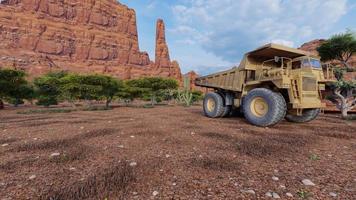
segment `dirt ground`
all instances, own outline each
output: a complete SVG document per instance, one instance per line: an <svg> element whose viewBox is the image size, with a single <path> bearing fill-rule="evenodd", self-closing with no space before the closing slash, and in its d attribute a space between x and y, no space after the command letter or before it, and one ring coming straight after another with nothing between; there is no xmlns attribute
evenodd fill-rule
<svg viewBox="0 0 356 200"><path fill-rule="evenodd" d="M203 116L200 107L196 106L188 108L176 106L164 106L153 108L134 108L122 107L107 111L79 111L68 113L30 114L17 114L18 110L4 110L0 112L0 199L107 199L187 199L268 199L265 193L274 192L282 199L356 199L356 121L342 121L337 115L322 115L314 122L303 124L294 124L285 121L271 128L261 128L250 125L242 118L237 117L218 119L210 119ZM306 186L302 182L305 178L313 182L315 186ZM288 198L287 193L294 196Z"/></svg>

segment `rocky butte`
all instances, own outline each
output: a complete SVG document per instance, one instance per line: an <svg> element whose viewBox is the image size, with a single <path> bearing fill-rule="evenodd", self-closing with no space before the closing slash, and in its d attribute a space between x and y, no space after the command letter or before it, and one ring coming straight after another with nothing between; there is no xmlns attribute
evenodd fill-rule
<svg viewBox="0 0 356 200"><path fill-rule="evenodd" d="M148 53L140 51L139 46L135 11L120 3L115 0L67 0L63 1L43 0L2 0L0 7L0 67L11 67L27 71L32 78L51 71L64 70L83 73L98 73L109 74L124 79L128 79L146 76L154 76L171 77L180 80L182 77L178 61L171 61L165 35L165 28L163 20L157 20L155 63L150 60Z"/></svg>

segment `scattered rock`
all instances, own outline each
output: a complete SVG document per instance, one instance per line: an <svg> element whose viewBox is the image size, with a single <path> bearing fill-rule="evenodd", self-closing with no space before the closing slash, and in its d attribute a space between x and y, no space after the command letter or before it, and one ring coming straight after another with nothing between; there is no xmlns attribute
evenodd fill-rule
<svg viewBox="0 0 356 200"><path fill-rule="evenodd" d="M280 197L277 193L273 192L268 192L267 191L266 196L269 197L277 199L280 199Z"/></svg>
<svg viewBox="0 0 356 200"><path fill-rule="evenodd" d="M291 197L293 197L292 193L286 193L286 196Z"/></svg>
<svg viewBox="0 0 356 200"><path fill-rule="evenodd" d="M302 179L302 183L307 186L315 186L315 185L312 181L308 179L304 179L303 181Z"/></svg>
<svg viewBox="0 0 356 200"><path fill-rule="evenodd" d="M132 193L134 196L138 195L138 192L134 192Z"/></svg>
<svg viewBox="0 0 356 200"><path fill-rule="evenodd" d="M118 145L118 148L124 148L124 145Z"/></svg>
<svg viewBox="0 0 356 200"><path fill-rule="evenodd" d="M9 144L5 143L5 144L0 145L3 147L9 146Z"/></svg>
<svg viewBox="0 0 356 200"><path fill-rule="evenodd" d="M330 196L335 198L336 196L337 198L337 194L333 192L330 192L329 194Z"/></svg>
<svg viewBox="0 0 356 200"><path fill-rule="evenodd" d="M57 153L53 153L49 156L51 157L55 157L60 156L60 153L56 152Z"/></svg>
<svg viewBox="0 0 356 200"><path fill-rule="evenodd" d="M136 137L132 135L132 136L129 137L134 138Z"/></svg>
<svg viewBox="0 0 356 200"><path fill-rule="evenodd" d="M274 177L273 175L272 180L277 181L279 181L279 178L275 176Z"/></svg>
<svg viewBox="0 0 356 200"><path fill-rule="evenodd" d="M172 183L173 186L176 186L178 184L176 183Z"/></svg>
<svg viewBox="0 0 356 200"><path fill-rule="evenodd" d="M108 121L108 123L112 123L112 121Z"/></svg>
<svg viewBox="0 0 356 200"><path fill-rule="evenodd" d="M36 175L32 175L28 178L31 180L35 179L37 176Z"/></svg>
<svg viewBox="0 0 356 200"><path fill-rule="evenodd" d="M156 196L160 193L158 191L154 191L152 194L154 196Z"/></svg>
<svg viewBox="0 0 356 200"><path fill-rule="evenodd" d="M68 169L72 171L76 170L76 168L72 167Z"/></svg>
<svg viewBox="0 0 356 200"><path fill-rule="evenodd" d="M80 127L80 129L84 129L84 127Z"/></svg>
<svg viewBox="0 0 356 200"><path fill-rule="evenodd" d="M286 186L284 185L280 185L281 190L282 189L286 189Z"/></svg>
<svg viewBox="0 0 356 200"><path fill-rule="evenodd" d="M278 173L280 171L278 170L274 170L274 173Z"/></svg>
<svg viewBox="0 0 356 200"><path fill-rule="evenodd" d="M251 189L247 189L249 190L239 190L243 193L245 193L255 195L255 191Z"/></svg>
<svg viewBox="0 0 356 200"><path fill-rule="evenodd" d="M136 162L132 162L129 164L132 168L133 167L137 166L137 163Z"/></svg>
<svg viewBox="0 0 356 200"><path fill-rule="evenodd" d="M171 156L168 154L165 155L166 158L170 158Z"/></svg>
<svg viewBox="0 0 356 200"><path fill-rule="evenodd" d="M195 135L195 132L191 132L191 135Z"/></svg>

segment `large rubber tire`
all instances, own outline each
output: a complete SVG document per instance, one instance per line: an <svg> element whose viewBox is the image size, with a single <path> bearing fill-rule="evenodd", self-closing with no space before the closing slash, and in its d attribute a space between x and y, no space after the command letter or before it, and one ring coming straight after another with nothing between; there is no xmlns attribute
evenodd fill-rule
<svg viewBox="0 0 356 200"><path fill-rule="evenodd" d="M287 108L286 102L284 98L280 93L274 92L268 89L262 88L252 89L243 99L242 107L245 118L252 124L258 126L265 127L274 125L280 121L284 118L286 114ZM252 111L256 108L256 104L252 103L258 100L259 101L263 101L265 106L262 106L263 114Z"/></svg>
<svg viewBox="0 0 356 200"><path fill-rule="evenodd" d="M204 99L203 106L204 114L208 117L212 118L216 118L221 117L225 109L224 108L224 102L222 97L220 94L213 92L207 93ZM211 104L213 103L214 105L212 106Z"/></svg>
<svg viewBox="0 0 356 200"><path fill-rule="evenodd" d="M302 115L300 116L289 114L287 114L285 118L286 118L287 121L299 123L304 123L309 122L315 119L320 113L320 109L304 109Z"/></svg>
<svg viewBox="0 0 356 200"><path fill-rule="evenodd" d="M232 106L226 106L223 108L224 110L221 116L221 117L225 118L223 117L229 117L231 113L232 109Z"/></svg>

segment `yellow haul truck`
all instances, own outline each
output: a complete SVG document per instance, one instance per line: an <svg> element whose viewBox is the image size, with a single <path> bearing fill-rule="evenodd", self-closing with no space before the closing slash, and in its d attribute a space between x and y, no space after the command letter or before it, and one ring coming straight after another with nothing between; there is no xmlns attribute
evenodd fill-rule
<svg viewBox="0 0 356 200"><path fill-rule="evenodd" d="M319 57L315 57L304 51L275 44L268 44L246 54L239 66L226 71L197 78L195 82L197 86L213 89L215 91L206 94L203 105L204 112L207 117L215 118L228 116L233 108L240 108L247 120L251 123L255 125L264 127L273 125L285 118L289 121L301 123L310 121L316 118L325 104L322 102L321 91L325 89L325 83L328 81L324 74Z"/></svg>

